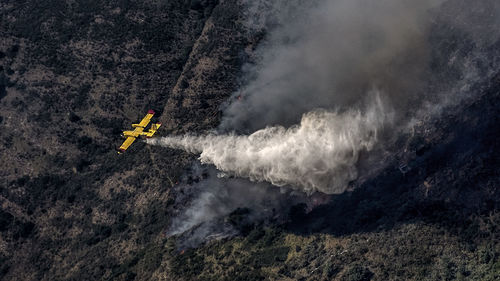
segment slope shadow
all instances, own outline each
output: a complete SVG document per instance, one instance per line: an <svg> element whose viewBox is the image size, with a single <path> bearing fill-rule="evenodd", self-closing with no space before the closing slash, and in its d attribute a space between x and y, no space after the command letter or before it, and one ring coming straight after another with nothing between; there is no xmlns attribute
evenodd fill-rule
<svg viewBox="0 0 500 281"><path fill-rule="evenodd" d="M469 241L480 233L479 226L471 221L472 215L485 215L500 208L500 129L500 109L496 105L500 104L500 83L496 82L479 99L444 117L434 123L429 137L435 141L427 141L425 137L414 141L412 154L404 169L399 168L401 163L395 160L373 178L363 183L353 191L333 196L330 202L305 213L305 205L295 205L290 213L290 221L286 226L287 231L297 234L326 233L337 236L358 233L388 230L399 224L418 222L436 224Z"/></svg>

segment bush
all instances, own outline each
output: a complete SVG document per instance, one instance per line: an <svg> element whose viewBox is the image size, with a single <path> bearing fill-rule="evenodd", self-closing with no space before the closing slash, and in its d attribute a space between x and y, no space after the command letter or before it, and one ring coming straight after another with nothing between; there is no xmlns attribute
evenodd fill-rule
<svg viewBox="0 0 500 281"><path fill-rule="evenodd" d="M20 229L19 233L20 237L25 238L27 238L32 234L35 227L35 224L31 222L24 222L26 223L22 223Z"/></svg>
<svg viewBox="0 0 500 281"><path fill-rule="evenodd" d="M343 276L341 280L346 281L369 281L373 277L373 273L366 268L362 267L361 265L355 264L349 268Z"/></svg>
<svg viewBox="0 0 500 281"><path fill-rule="evenodd" d="M1 257L0 255L0 278L4 276L9 271L10 267L10 265L8 263L8 259L2 255Z"/></svg>
<svg viewBox="0 0 500 281"><path fill-rule="evenodd" d="M94 230L94 236L89 238L86 243L90 246L98 243L103 240L107 238L111 235L112 231L111 227L104 225L98 225Z"/></svg>
<svg viewBox="0 0 500 281"><path fill-rule="evenodd" d="M250 245L252 245L254 244L263 237L267 233L261 227L257 227L250 232L246 238L246 242Z"/></svg>
<svg viewBox="0 0 500 281"><path fill-rule="evenodd" d="M281 263L285 261L288 255L289 247L272 247L274 248L269 248L255 252L250 256L248 260L248 264L255 268L265 267L274 265L278 263Z"/></svg>
<svg viewBox="0 0 500 281"><path fill-rule="evenodd" d="M188 281L193 279L193 277L198 276L203 270L205 265L204 260L202 256L195 253L195 250L189 249L182 254L175 256L172 262L172 267L173 271L176 275L186 277Z"/></svg>
<svg viewBox="0 0 500 281"><path fill-rule="evenodd" d="M3 231L7 230L9 226L12 222L14 218L11 214L2 210L0 210L0 231Z"/></svg>
<svg viewBox="0 0 500 281"><path fill-rule="evenodd" d="M92 139L90 137L86 136L83 136L78 139L77 144L78 148L81 149L87 146L92 143Z"/></svg>
<svg viewBox="0 0 500 281"><path fill-rule="evenodd" d="M11 46L8 50L7 55L11 58L16 56L20 48L21 47L17 44L15 44Z"/></svg>
<svg viewBox="0 0 500 281"><path fill-rule="evenodd" d="M6 96L7 94L6 88L9 83L9 80L7 76L2 72L0 72L0 100Z"/></svg>
<svg viewBox="0 0 500 281"><path fill-rule="evenodd" d="M291 207L289 213L289 217L291 221L292 224L299 224L306 218L306 214L307 206L305 203L300 203Z"/></svg>
<svg viewBox="0 0 500 281"><path fill-rule="evenodd" d="M80 117L74 113L72 111L69 115L68 120L69 118L69 121L73 122L77 122L81 120L81 117Z"/></svg>
<svg viewBox="0 0 500 281"><path fill-rule="evenodd" d="M250 209L246 208L237 208L237 209L228 215L227 221L232 225L241 233L244 235L248 234L252 229L253 227L253 222L252 224L248 218L248 217L250 213Z"/></svg>

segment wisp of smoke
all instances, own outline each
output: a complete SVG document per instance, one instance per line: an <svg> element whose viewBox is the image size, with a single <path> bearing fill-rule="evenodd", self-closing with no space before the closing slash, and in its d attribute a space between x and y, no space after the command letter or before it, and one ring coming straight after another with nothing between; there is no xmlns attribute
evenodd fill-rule
<svg viewBox="0 0 500 281"><path fill-rule="evenodd" d="M279 126L267 127L257 131L250 135L237 135L233 134L219 135L212 134L201 136L169 136L161 138L154 138L146 141L150 144L185 150L189 152L200 154L199 160L205 164L213 164L218 169L234 176L247 178L256 182L266 181L278 186L288 185L294 187L298 187L307 194L316 191L330 194L344 192L348 182L356 178L357 174L355 166L361 151L369 151L374 147L380 130L391 121L391 112L377 94L365 110L355 109L342 112L317 110L304 114L299 125L286 128Z"/></svg>
<svg viewBox="0 0 500 281"><path fill-rule="evenodd" d="M282 220L287 218L279 215L286 213L290 205L308 201L302 193L292 192L288 190L277 189L266 183L257 184L248 180L231 177L216 177L217 172L213 167L194 164L191 168L190 177L198 178L202 172L207 177L191 185L181 184L175 187L177 195L172 211L179 214L174 217L166 234L169 236L174 235L180 235L178 241L181 247L193 247L210 240L232 236L238 233L238 228L248 223L263 220ZM236 221L227 220L237 208L248 210Z"/></svg>

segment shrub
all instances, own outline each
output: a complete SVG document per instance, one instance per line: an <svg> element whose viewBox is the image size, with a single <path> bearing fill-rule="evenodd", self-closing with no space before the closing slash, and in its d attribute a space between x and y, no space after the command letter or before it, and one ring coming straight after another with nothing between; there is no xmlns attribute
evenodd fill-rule
<svg viewBox="0 0 500 281"><path fill-rule="evenodd" d="M355 264L348 269L343 276L341 280L346 281L369 281L373 277L373 273L369 270L365 268L358 264Z"/></svg>
<svg viewBox="0 0 500 281"><path fill-rule="evenodd" d="M11 214L7 212L0 209L0 231L4 231L8 229L9 226L12 222L14 218Z"/></svg>
<svg viewBox="0 0 500 281"><path fill-rule="evenodd" d="M69 115L68 120L69 118L69 121L73 122L77 122L81 120L81 117L80 117L74 113L72 111Z"/></svg>
<svg viewBox="0 0 500 281"><path fill-rule="evenodd" d="M271 266L285 261L287 257L289 251L289 247L272 247L274 248L269 248L262 250L254 252L248 259L248 264L256 268Z"/></svg>
<svg viewBox="0 0 500 281"><path fill-rule="evenodd" d="M35 227L35 224L31 222L24 222L26 223L22 223L20 229L19 233L20 237L25 238L29 237L32 234Z"/></svg>

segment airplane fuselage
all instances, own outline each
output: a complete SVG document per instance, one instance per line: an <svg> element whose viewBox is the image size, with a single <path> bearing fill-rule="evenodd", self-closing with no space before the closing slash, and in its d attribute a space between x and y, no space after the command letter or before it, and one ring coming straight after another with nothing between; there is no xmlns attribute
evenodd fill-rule
<svg viewBox="0 0 500 281"><path fill-rule="evenodd" d="M142 135L144 135L143 131L141 130L135 130L133 131L123 131L123 132L122 136L125 137L132 137L136 138Z"/></svg>

